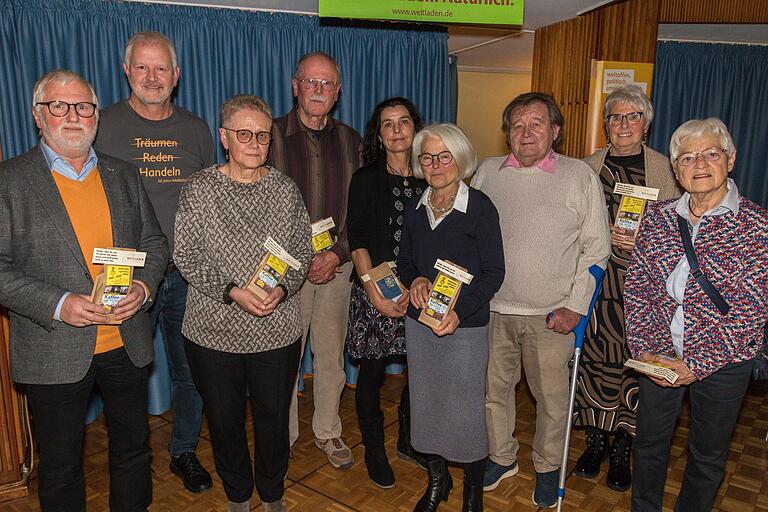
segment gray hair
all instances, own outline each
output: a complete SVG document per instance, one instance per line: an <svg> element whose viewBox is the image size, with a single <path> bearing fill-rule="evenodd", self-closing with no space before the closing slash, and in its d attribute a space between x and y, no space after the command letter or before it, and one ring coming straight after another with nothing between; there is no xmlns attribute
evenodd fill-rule
<svg viewBox="0 0 768 512"><path fill-rule="evenodd" d="M418 160L422 145L425 139L430 136L435 136L440 138L447 149L452 155L458 169L458 179L462 180L471 177L475 172L478 162L474 148L465 133L455 124L447 123L430 124L418 132L413 140L411 166L413 174L416 178L424 179L424 174Z"/></svg>
<svg viewBox="0 0 768 512"><path fill-rule="evenodd" d="M45 88L51 83L55 83L61 85L65 85L72 82L79 82L88 88L91 94L93 103L97 105L97 111L96 115L98 116L98 107L99 105L98 98L92 85L82 76L72 71L64 69L55 69L47 73L37 80L33 88L33 97L32 104L33 108L42 108L42 106L38 106L37 103L44 101Z"/></svg>
<svg viewBox="0 0 768 512"><path fill-rule="evenodd" d="M300 57L296 64L293 75L294 78L304 78L299 75L299 71L302 64L307 60L311 58L322 58L332 63L335 68L339 83L341 83L341 72L340 67L337 61L330 55L322 51L315 51L303 55Z"/></svg>
<svg viewBox="0 0 768 512"><path fill-rule="evenodd" d="M669 147L671 163L675 164L677 159L680 154L680 147L684 141L693 138L702 138L708 136L713 136L717 138L721 149L726 149L729 157L733 156L737 151L732 138L725 124L719 118L713 117L705 119L693 119L686 122L676 129L671 138Z"/></svg>
<svg viewBox="0 0 768 512"><path fill-rule="evenodd" d="M126 44L124 56L124 65L129 68L133 49L137 46L145 46L162 45L166 47L170 54L173 69L178 67L175 47L172 41L167 37L161 33L153 31L142 31L134 34Z"/></svg>
<svg viewBox="0 0 768 512"><path fill-rule="evenodd" d="M638 109L646 120L645 126L646 130L653 120L654 114L652 105L648 97L639 86L632 84L622 87L611 92L605 100L604 111L604 116L607 123L607 118L613 106L618 103L627 103Z"/></svg>
<svg viewBox="0 0 768 512"><path fill-rule="evenodd" d="M224 101L220 110L220 127L227 127L233 116L238 112L244 110L250 110L260 112L264 114L272 121L272 112L270 107L265 100L258 96L254 95L240 94L232 97Z"/></svg>

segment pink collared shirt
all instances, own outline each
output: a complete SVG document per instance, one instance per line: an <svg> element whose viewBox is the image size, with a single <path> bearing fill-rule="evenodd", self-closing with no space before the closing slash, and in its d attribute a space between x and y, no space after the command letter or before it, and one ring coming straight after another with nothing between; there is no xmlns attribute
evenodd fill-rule
<svg viewBox="0 0 768 512"><path fill-rule="evenodd" d="M549 174L555 174L556 156L555 152L551 148L545 157L534 164L533 167L537 167ZM510 153L498 170L500 170L506 167L512 167L519 168L524 166L516 159L513 153Z"/></svg>

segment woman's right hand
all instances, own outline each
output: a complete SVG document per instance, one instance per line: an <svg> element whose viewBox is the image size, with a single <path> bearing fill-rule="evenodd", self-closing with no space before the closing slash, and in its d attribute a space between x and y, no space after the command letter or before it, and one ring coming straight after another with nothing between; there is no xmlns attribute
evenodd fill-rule
<svg viewBox="0 0 768 512"><path fill-rule="evenodd" d="M410 290L410 302L416 309L423 309L426 305L429 298L429 292L432 285L428 279L424 277L418 277L412 282Z"/></svg>
<svg viewBox="0 0 768 512"><path fill-rule="evenodd" d="M610 226L611 232L611 244L618 249L631 253L634 249L635 243L635 236L626 234L627 231L614 225Z"/></svg>
<svg viewBox="0 0 768 512"><path fill-rule="evenodd" d="M235 287L230 290L229 295L238 306L246 312L255 316L262 317L270 315L279 303L284 292L281 287L276 288L267 298L264 302L252 293L242 288Z"/></svg>
<svg viewBox="0 0 768 512"><path fill-rule="evenodd" d="M407 289L404 292L396 302L382 297L381 295L375 292L369 296L370 301L378 312L384 316L391 318L402 318L407 313L407 309L409 298L409 293Z"/></svg>

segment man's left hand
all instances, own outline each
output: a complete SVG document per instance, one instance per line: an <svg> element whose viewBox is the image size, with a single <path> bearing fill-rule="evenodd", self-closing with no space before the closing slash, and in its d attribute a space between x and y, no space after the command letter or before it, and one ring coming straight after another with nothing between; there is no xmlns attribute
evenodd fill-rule
<svg viewBox="0 0 768 512"><path fill-rule="evenodd" d="M581 316L577 313L565 308L558 308L552 312L547 321L547 328L552 330L560 334L568 334L576 327L580 320Z"/></svg>
<svg viewBox="0 0 768 512"><path fill-rule="evenodd" d="M128 294L113 307L112 312L115 316L116 320L124 321L134 316L144 303L145 297L144 287L137 281L135 279L131 286Z"/></svg>
<svg viewBox="0 0 768 512"><path fill-rule="evenodd" d="M314 255L311 262L308 275L308 280L314 284L324 284L332 280L335 276L335 274L341 272L340 261L337 255L331 251L326 251Z"/></svg>

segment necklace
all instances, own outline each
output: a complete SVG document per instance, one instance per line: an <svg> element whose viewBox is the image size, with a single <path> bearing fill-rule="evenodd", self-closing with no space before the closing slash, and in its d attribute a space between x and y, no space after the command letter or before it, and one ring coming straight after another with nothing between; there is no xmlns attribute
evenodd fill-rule
<svg viewBox="0 0 768 512"><path fill-rule="evenodd" d="M403 180L403 186L409 186L408 176L409 176L407 168L404 170L400 171L396 169L386 161L386 166L389 172L394 175L400 176Z"/></svg>
<svg viewBox="0 0 768 512"><path fill-rule="evenodd" d="M439 217L452 209L459 189L456 190L446 206L441 208L435 207L432 202L433 189L431 189L429 195L427 202L429 207L432 211L435 217Z"/></svg>
<svg viewBox="0 0 768 512"><path fill-rule="evenodd" d="M701 217L706 211L706 207L701 213L701 215L695 213L695 212L691 204L690 197L689 198L688 203L690 214L697 218L701 218Z"/></svg>

